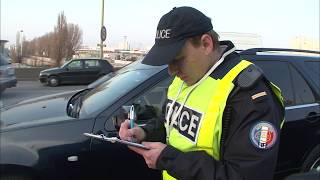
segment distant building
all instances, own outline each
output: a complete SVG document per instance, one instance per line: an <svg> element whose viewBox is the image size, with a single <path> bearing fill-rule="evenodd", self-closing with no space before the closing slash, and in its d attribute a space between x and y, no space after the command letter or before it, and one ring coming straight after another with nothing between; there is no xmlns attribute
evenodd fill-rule
<svg viewBox="0 0 320 180"><path fill-rule="evenodd" d="M118 46L118 49L126 50L130 50L130 45L127 39L127 36L123 36L124 38L123 42L120 42Z"/></svg>
<svg viewBox="0 0 320 180"><path fill-rule="evenodd" d="M220 40L231 40L234 44L237 50L243 50L251 48L257 48L262 47L262 40L261 36L257 34L247 33L229 32L219 32Z"/></svg>
<svg viewBox="0 0 320 180"><path fill-rule="evenodd" d="M146 54L147 50L135 49L128 50L123 48L117 49L105 47L103 50L103 58L107 59L111 61L116 60L134 61L137 59L142 57ZM98 47L93 47L83 46L80 48L75 50L75 56L74 54L73 58L78 58L93 57L100 58L100 48Z"/></svg>
<svg viewBox="0 0 320 180"><path fill-rule="evenodd" d="M96 48L86 47L88 46L84 46L80 48L75 50L75 53L74 58L85 57L99 57L100 55L100 49Z"/></svg>
<svg viewBox="0 0 320 180"><path fill-rule="evenodd" d="M312 50L316 51L320 51L320 47L319 42L320 44L319 40L313 39L303 36L297 36L291 39L291 48L297 49Z"/></svg>

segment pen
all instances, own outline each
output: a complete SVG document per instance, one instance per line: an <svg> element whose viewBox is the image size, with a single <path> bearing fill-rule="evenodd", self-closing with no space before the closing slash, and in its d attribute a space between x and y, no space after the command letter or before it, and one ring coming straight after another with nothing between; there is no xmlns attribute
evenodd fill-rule
<svg viewBox="0 0 320 180"><path fill-rule="evenodd" d="M133 104L130 109L129 115L130 123L130 128L134 128L134 123L136 116L134 106Z"/></svg>

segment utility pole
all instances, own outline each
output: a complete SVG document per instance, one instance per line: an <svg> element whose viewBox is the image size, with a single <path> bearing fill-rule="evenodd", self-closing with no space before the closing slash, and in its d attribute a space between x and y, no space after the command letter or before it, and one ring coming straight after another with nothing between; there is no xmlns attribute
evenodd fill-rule
<svg viewBox="0 0 320 180"><path fill-rule="evenodd" d="M104 0L102 0L102 8L101 23L101 30L100 34L101 38L100 45L100 57L102 60L103 56L103 42L105 39L102 34L103 29L105 29L104 24Z"/></svg>
<svg viewBox="0 0 320 180"><path fill-rule="evenodd" d="M107 46L102 43L106 40L106 38L107 34L106 29L104 25L104 0L102 0L102 9L101 22L100 37L101 40L99 45L98 43L97 46L100 46L100 57L102 60L103 56L103 47L105 47Z"/></svg>

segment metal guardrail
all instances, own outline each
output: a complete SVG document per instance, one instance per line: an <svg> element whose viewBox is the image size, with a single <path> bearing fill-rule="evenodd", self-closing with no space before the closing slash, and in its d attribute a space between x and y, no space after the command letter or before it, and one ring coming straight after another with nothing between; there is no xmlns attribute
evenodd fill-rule
<svg viewBox="0 0 320 180"><path fill-rule="evenodd" d="M20 81L37 81L39 76L40 71L44 70L45 69L47 68L15 68L15 72L17 80Z"/></svg>
<svg viewBox="0 0 320 180"><path fill-rule="evenodd" d="M38 81L39 79L39 75L40 71L44 70L49 68L41 67L28 67L26 68L15 68L15 72L17 80L20 81ZM121 69L124 66L114 66L115 70Z"/></svg>

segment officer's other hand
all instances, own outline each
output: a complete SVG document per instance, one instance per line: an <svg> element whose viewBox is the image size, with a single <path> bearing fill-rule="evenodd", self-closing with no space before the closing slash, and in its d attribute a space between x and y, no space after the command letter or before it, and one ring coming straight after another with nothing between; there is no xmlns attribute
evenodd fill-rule
<svg viewBox="0 0 320 180"><path fill-rule="evenodd" d="M130 120L126 119L123 123L122 122L120 127L119 134L120 138L124 140L131 141L134 139L139 142L140 142L144 139L146 135L144 130L136 124L135 124L134 128L130 129Z"/></svg>
<svg viewBox="0 0 320 180"><path fill-rule="evenodd" d="M127 146L130 147L128 148L143 156L145 160L145 161L149 168L156 169L156 163L158 159L159 156L163 150L167 145L160 142L143 142L142 144L148 147L149 149L150 150L146 150L144 149L131 146Z"/></svg>

